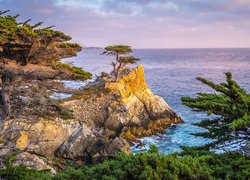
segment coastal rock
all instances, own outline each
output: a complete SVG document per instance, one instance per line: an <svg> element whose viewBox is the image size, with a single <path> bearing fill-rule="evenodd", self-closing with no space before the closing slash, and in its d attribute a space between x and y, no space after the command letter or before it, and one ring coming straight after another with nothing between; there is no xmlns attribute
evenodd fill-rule
<svg viewBox="0 0 250 180"><path fill-rule="evenodd" d="M14 147L21 150L25 150L31 153L38 154L41 156L49 157L54 156L55 151L59 148L62 143L67 140L74 130L74 126L64 122L66 121L43 119L45 118L39 118L35 120L30 120L23 118L19 118L13 120L5 121L3 130L8 133L1 137L5 139L9 142L14 143Z"/></svg>
<svg viewBox="0 0 250 180"><path fill-rule="evenodd" d="M91 96L86 96L81 99L66 101L62 104L73 111L75 118L89 126L98 127L103 127L113 131L120 131L124 127L135 127L133 126L142 127L140 126L147 127L151 123L157 120L169 121L169 125L172 123L180 123L182 120L161 97L153 94L151 90L147 88L144 74L144 70L141 65L134 69L125 69L126 73L116 82L112 81L107 81L105 77L94 83L87 88L91 89L99 84L102 84L103 91L94 92Z"/></svg>
<svg viewBox="0 0 250 180"><path fill-rule="evenodd" d="M147 88L144 74L144 70L142 66L138 66L135 70L131 70L128 74L121 77L118 82L106 82L104 87L110 90L110 91L119 94L119 100L111 103L109 109L109 114L104 124L105 127L109 129L114 130L124 127L144 127L144 129L148 129L149 124L152 128L152 124L162 125L164 126L159 126L164 128L168 126L172 123L176 124L182 122L182 120L170 107L162 98L158 96L153 94L151 90ZM154 134L155 130L151 129L152 131L147 135ZM162 123L158 124L160 120Z"/></svg>
<svg viewBox="0 0 250 180"><path fill-rule="evenodd" d="M44 170L48 170L52 173L55 174L56 172L55 167L54 169L51 165L50 166L48 161L45 157L34 155L36 154L31 154L27 152L22 152L24 153L21 153L16 156L16 160L11 164L14 166L19 166L21 165L31 169Z"/></svg>
<svg viewBox="0 0 250 180"><path fill-rule="evenodd" d="M49 169L53 172L56 170L55 163L51 163L49 159L58 158L72 160L72 162L83 164L90 162L97 162L114 157L120 152L131 153L129 142L135 141L137 137L148 136L157 133L163 132L166 127L183 121L169 106L162 98L153 94L151 90L147 87L144 74L144 70L141 65L134 69L125 69L121 72L122 76L116 82L112 76L104 73L96 81L86 86L82 91L82 95L76 95L64 100L59 101L61 108L67 109L73 116L66 120L61 117L56 116L52 118L28 115L29 116L21 116L9 119L4 122L2 132L0 139L4 139L4 143L0 146L0 158L6 156L13 154L17 154L16 165L24 165L31 168L42 169ZM43 104L43 111L50 100L46 100L37 97L37 101L42 100L43 103L37 102L37 110L39 110L39 104ZM27 112L30 112L32 106L29 102L29 107ZM55 103L53 103L53 108L47 107L51 110L55 109ZM22 97L30 96L23 93ZM26 103L22 100L23 107ZM56 166L61 167L57 162Z"/></svg>
<svg viewBox="0 0 250 180"><path fill-rule="evenodd" d="M132 153L131 152L129 143L126 140L119 137L110 138L110 136L109 131L101 129L94 129L90 134L86 135L85 136L84 131L82 128L78 128L72 135L68 140L64 142L60 148L58 149L57 156L60 157L64 157L64 158L77 160L80 159L84 161L91 161L93 162L100 161L114 157L120 152L124 152L128 154Z"/></svg>

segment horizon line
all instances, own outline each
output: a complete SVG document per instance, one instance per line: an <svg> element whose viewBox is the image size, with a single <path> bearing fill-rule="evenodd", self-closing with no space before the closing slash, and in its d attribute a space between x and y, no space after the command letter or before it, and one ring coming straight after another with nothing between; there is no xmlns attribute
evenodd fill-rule
<svg viewBox="0 0 250 180"><path fill-rule="evenodd" d="M139 49L137 50L142 49L250 49L250 47L165 47L167 48L158 47L154 48L156 47L148 48L138 48L131 46L134 49ZM83 50L86 49L104 49L104 47L87 46L83 47L85 46L82 46Z"/></svg>

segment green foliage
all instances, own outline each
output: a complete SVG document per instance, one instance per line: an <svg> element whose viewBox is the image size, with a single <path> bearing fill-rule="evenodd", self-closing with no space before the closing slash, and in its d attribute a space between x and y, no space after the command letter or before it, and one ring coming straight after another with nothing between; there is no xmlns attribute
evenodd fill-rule
<svg viewBox="0 0 250 180"><path fill-rule="evenodd" d="M123 180L130 179L171 179L205 179L240 179L238 180L247 179L250 175L250 158L237 153L216 154L203 150L202 151L197 147L192 148L184 147L184 151L179 154L176 153L167 155L159 154L156 147L152 146L148 152L136 154L131 156L121 153L114 159L99 164L77 168L70 166L64 171L60 172L53 176L49 176L48 171L40 171L30 170L23 167L9 167L5 170L0 170L0 176L9 179L46 179L63 180L72 179L76 180L85 179L119 179Z"/></svg>
<svg viewBox="0 0 250 180"><path fill-rule="evenodd" d="M16 156L14 155L9 155L11 156L7 156L4 160L4 163L6 167L6 169L0 169L0 179L3 178L3 179L20 180L28 180L33 179L46 180L51 179L51 176L48 171L45 170L41 171L30 169L27 168L23 166L13 166L12 163L13 162L16 160Z"/></svg>
<svg viewBox="0 0 250 180"><path fill-rule="evenodd" d="M105 47L105 52L104 50L103 54L114 56L118 55L116 54L122 55L127 54L132 52L132 48L130 46L124 45L112 45L114 46L109 46Z"/></svg>
<svg viewBox="0 0 250 180"><path fill-rule="evenodd" d="M36 29L41 25L42 25L42 22L37 23L33 25L29 24L30 19L25 22L18 22L16 16L12 16L8 15L6 16L0 16L0 31L1 37L0 35L1 40L5 42L12 41L23 38L25 36L29 36L30 38L35 37L46 35L55 36L60 38L64 40L65 41L71 40L71 37L64 34L63 32L54 30L49 28Z"/></svg>
<svg viewBox="0 0 250 180"><path fill-rule="evenodd" d="M83 70L84 69L74 66L71 65L66 63L57 62L53 64L53 68L56 69L60 69L64 68L68 70L73 73L74 78L77 79L85 79L83 80L90 79L92 76L92 74Z"/></svg>
<svg viewBox="0 0 250 180"><path fill-rule="evenodd" d="M129 55L132 51L132 49L130 46L124 45L114 45L112 46L107 46L102 54L102 55L106 54L105 55L115 56L116 57L116 61L111 63L114 69L113 68L113 72L115 76L116 80L118 79L120 72L123 67L128 64L133 64L137 63L140 59L133 57L135 56Z"/></svg>
<svg viewBox="0 0 250 180"><path fill-rule="evenodd" d="M70 36L64 34L63 32L54 30L52 29L46 28L42 28L44 29L38 29L33 31L38 35L49 35L59 37L66 41L68 41L72 39Z"/></svg>
<svg viewBox="0 0 250 180"><path fill-rule="evenodd" d="M137 58L133 57L135 56L123 56L119 58L118 62L122 63L123 64L136 64L138 60L139 61L141 59Z"/></svg>
<svg viewBox="0 0 250 180"><path fill-rule="evenodd" d="M250 125L250 95L244 89L239 86L237 82L232 79L232 74L229 72L225 73L226 79L225 83L216 84L203 78L199 77L196 79L207 85L218 92L216 93L198 93L198 96L194 98L190 97L184 97L181 99L183 104L189 107L194 111L201 112L205 112L209 115L216 115L217 117L213 119L206 119L195 125L197 125L207 129L209 131L207 132L196 133L193 135L216 139L217 140L210 145L215 145L233 139L237 139L237 132L240 130L246 131L248 126ZM232 137L232 132L234 134Z"/></svg>
<svg viewBox="0 0 250 180"><path fill-rule="evenodd" d="M216 179L247 179L250 177L250 158L239 153L235 152L229 152L221 154L215 154L206 150L202 147L181 147L184 151L179 155L182 157L191 156L196 158L203 159L206 165L208 165L211 170L211 176Z"/></svg>
<svg viewBox="0 0 250 180"><path fill-rule="evenodd" d="M10 167L12 162L15 160L16 160L16 155L10 155L4 158L4 164L8 167Z"/></svg>
<svg viewBox="0 0 250 180"><path fill-rule="evenodd" d="M153 145L151 145L149 150L148 153L154 154L158 154L159 153L158 150L157 146Z"/></svg>
<svg viewBox="0 0 250 180"><path fill-rule="evenodd" d="M49 171L41 171L25 168L27 167L21 166L16 167L12 166L10 166L5 169L0 169L0 176L2 179L11 180L32 180L30 179L39 180L49 180L51 179L51 175L47 172Z"/></svg>
<svg viewBox="0 0 250 180"><path fill-rule="evenodd" d="M20 180L37 179L44 180L51 179L51 177L48 172L49 171L41 171L29 169L23 166L20 166L16 167L12 166L12 162L16 160L16 156L14 155L9 155L11 156L7 156L4 160L4 163L6 167L6 169L0 169L0 179L3 178L3 179Z"/></svg>
<svg viewBox="0 0 250 180"><path fill-rule="evenodd" d="M62 48L82 48L76 43L70 43L66 42L68 43L61 43L60 46Z"/></svg>
<svg viewBox="0 0 250 180"><path fill-rule="evenodd" d="M236 129L243 129L249 125L250 115L246 113L245 114L244 116L234 120L230 123L229 128L233 130Z"/></svg>
<svg viewBox="0 0 250 180"><path fill-rule="evenodd" d="M69 66L71 67L67 67L73 72L75 78L81 78L81 77L86 79L90 79L92 76L92 74L83 70L84 69L77 67L73 66Z"/></svg>

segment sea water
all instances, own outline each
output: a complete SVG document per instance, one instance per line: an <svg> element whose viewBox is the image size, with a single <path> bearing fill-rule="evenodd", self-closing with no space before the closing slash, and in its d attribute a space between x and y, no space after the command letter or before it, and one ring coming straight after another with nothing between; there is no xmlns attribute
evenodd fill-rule
<svg viewBox="0 0 250 180"><path fill-rule="evenodd" d="M144 66L146 79L148 86L156 95L163 97L168 104L183 118L185 122L175 127L167 128L164 133L141 139L145 145L144 147L140 148L132 147L133 152L139 152L147 150L151 144L155 144L161 153L169 153L175 151L180 151L179 145L196 146L202 145L211 141L210 139L199 138L190 134L205 130L191 124L201 121L204 118L206 118L206 114L193 112L187 107L182 104L180 98L184 96L189 96L194 97L199 92L213 92L211 89L195 79L196 77L201 76L218 83L225 81L225 77L223 73L230 71L237 82L249 92L250 92L250 49L135 49L133 55L141 59L139 63ZM67 59L67 61L71 61L77 66L79 66L95 75L99 75L102 71L109 72L112 70L111 62L115 57L100 55L103 50L98 48L91 48L81 51L76 58ZM70 82L67 84L78 87Z"/></svg>

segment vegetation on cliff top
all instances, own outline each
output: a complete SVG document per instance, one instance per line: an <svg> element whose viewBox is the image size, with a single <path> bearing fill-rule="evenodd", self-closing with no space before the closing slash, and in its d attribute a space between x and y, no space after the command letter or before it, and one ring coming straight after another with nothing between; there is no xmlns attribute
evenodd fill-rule
<svg viewBox="0 0 250 180"><path fill-rule="evenodd" d="M28 21L22 22L18 22L17 19L20 15L10 16L12 15L2 16L3 15L9 12L9 10L6 11L0 11L0 27L1 27L0 31L0 35L1 43L8 43L12 41L21 40L20 38L29 38L37 37L37 38L43 35L50 35L58 37L67 41L71 40L71 36L65 35L63 32L50 29L54 27L52 26L47 27L40 29L36 29L43 24L43 22L39 22L33 25L32 25L28 23L32 20L30 19L26 20ZM20 37L20 35L24 35L22 36Z"/></svg>
<svg viewBox="0 0 250 180"><path fill-rule="evenodd" d="M72 66L69 64L64 64L60 62L61 59L76 56L77 52L81 51L81 47L77 43L66 42L72 39L70 36L66 35L62 32L51 29L53 26L43 28L39 28L43 22L39 22L34 25L30 24L30 19L24 22L17 21L19 15L13 16L9 15L5 15L8 11L0 12L0 75L2 88L1 89L2 96L0 104L2 107L2 119L4 119L10 115L11 111L11 105L10 98L17 80L30 80L34 79L43 80L49 79L70 80L85 80L91 78L91 73L87 72L80 68Z"/></svg>
<svg viewBox="0 0 250 180"><path fill-rule="evenodd" d="M115 79L117 80L119 76L121 70L125 65L130 64L134 64L141 59L135 57L131 55L128 55L133 52L131 47L126 45L114 45L112 46L107 46L102 54L105 55L114 56L116 57L115 62L112 62L113 70L114 76L115 74Z"/></svg>

